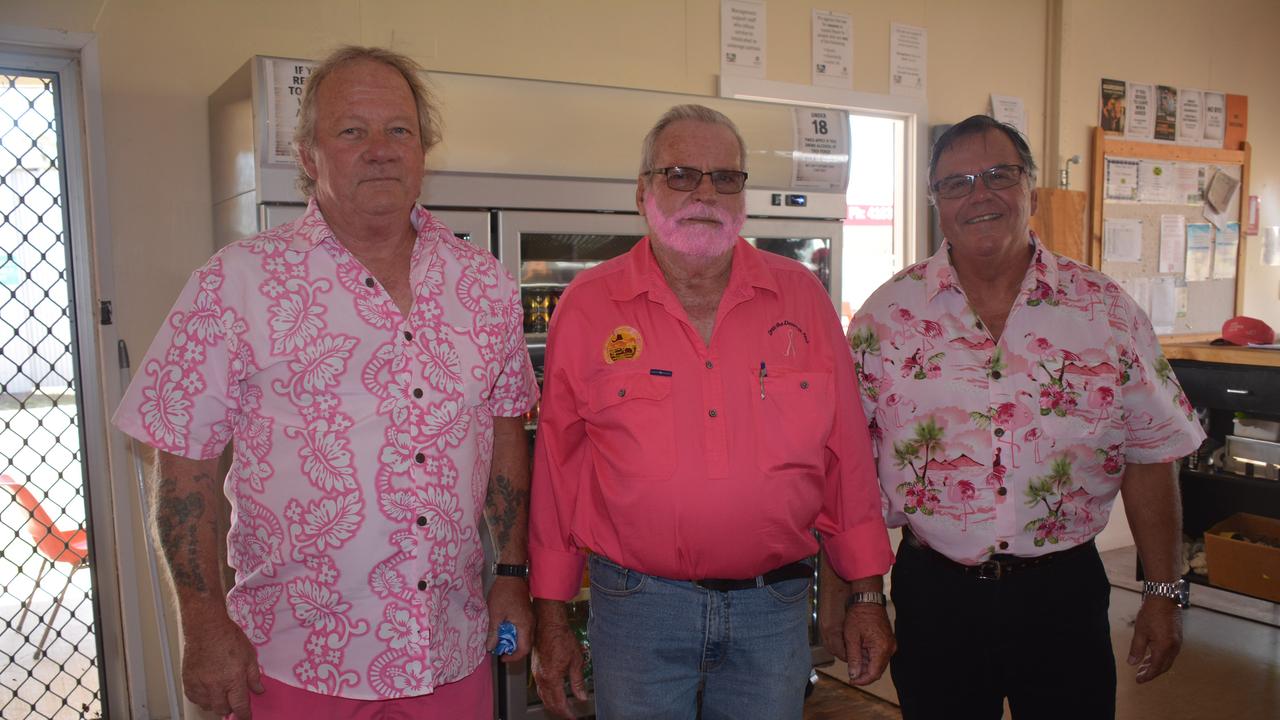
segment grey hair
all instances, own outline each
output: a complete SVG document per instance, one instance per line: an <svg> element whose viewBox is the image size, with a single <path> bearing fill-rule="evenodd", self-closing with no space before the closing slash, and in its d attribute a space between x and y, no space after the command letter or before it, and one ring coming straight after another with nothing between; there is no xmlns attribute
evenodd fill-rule
<svg viewBox="0 0 1280 720"><path fill-rule="evenodd" d="M315 188L315 179L308 176L300 160L301 153L314 143L317 108L317 96L321 83L337 69L348 63L366 60L384 64L396 70L406 81L414 99L417 111L420 141L424 154L441 141L439 110L435 99L422 76L423 69L417 62L405 55L384 48L348 45L336 49L313 70L305 84L299 114L299 121L293 135L294 153L299 157L297 185L305 198L310 198Z"/></svg>
<svg viewBox="0 0 1280 720"><path fill-rule="evenodd" d="M739 146L740 162L740 170L747 170L747 149L742 136L735 124L724 114L706 106L695 104L682 104L671 108L663 114L645 136L642 145L642 156L639 174L643 175L653 169L657 157L659 137L666 128L677 121L690 120L723 126L732 132Z"/></svg>
<svg viewBox="0 0 1280 720"><path fill-rule="evenodd" d="M941 155L962 137L985 134L987 131L994 130L1002 133L1008 137L1018 154L1020 161L1024 166L1033 186L1035 182L1037 167L1028 143L1020 131L1013 126L999 121L987 115L974 115L950 127L938 138L933 147L928 168L930 185L933 181Z"/></svg>

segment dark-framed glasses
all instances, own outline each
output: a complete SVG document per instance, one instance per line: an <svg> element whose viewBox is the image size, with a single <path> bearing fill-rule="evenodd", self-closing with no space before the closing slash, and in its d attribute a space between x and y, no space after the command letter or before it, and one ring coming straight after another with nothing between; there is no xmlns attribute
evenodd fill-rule
<svg viewBox="0 0 1280 720"><path fill-rule="evenodd" d="M946 199L957 199L965 197L972 193L979 176L989 190L1003 190L1018 184L1026 172L1022 165L1005 164L992 167L975 174L958 174L945 177L933 183L931 189L936 197Z"/></svg>
<svg viewBox="0 0 1280 720"><path fill-rule="evenodd" d="M691 192L698 187L704 175L709 175L714 189L721 194L737 194L743 190L748 176L746 172L731 170L716 170L705 172L697 169L677 166L658 168L647 171L646 175L660 174L665 176L667 185L670 189L683 192Z"/></svg>

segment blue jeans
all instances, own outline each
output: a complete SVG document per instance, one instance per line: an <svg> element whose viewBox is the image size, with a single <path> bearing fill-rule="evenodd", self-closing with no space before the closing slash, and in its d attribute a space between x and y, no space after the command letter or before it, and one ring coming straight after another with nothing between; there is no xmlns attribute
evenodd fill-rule
<svg viewBox="0 0 1280 720"><path fill-rule="evenodd" d="M595 704L598 720L694 720L698 715L698 693L702 693L701 720L799 720L803 715L804 692L812 662L807 633L809 579L791 579L760 588L727 592L709 591L686 581L677 581L629 570L594 554L590 560L591 593L589 631L594 672Z"/></svg>

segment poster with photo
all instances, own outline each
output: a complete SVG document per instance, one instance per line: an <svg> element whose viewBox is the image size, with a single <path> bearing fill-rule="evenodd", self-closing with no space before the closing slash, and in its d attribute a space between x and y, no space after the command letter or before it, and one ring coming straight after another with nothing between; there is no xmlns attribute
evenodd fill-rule
<svg viewBox="0 0 1280 720"><path fill-rule="evenodd" d="M1176 134L1178 103L1178 90L1174 87L1159 85L1156 89L1156 111L1154 131L1154 139L1158 141L1165 141L1172 142L1176 140Z"/></svg>
<svg viewBox="0 0 1280 720"><path fill-rule="evenodd" d="M1105 133L1112 135L1123 135L1125 126L1126 83L1121 80L1105 79L1101 79L1100 101L1100 118L1099 125Z"/></svg>

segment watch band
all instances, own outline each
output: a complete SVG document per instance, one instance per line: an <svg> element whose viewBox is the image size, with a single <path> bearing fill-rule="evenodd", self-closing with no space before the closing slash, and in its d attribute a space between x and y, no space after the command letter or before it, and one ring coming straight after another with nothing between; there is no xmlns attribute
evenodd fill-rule
<svg viewBox="0 0 1280 720"><path fill-rule="evenodd" d="M1185 578L1171 582L1162 582L1144 581L1142 594L1144 598L1148 596L1164 598L1174 600L1182 608L1189 607L1189 587Z"/></svg>
<svg viewBox="0 0 1280 720"><path fill-rule="evenodd" d="M854 593L850 595L846 602L846 609L856 604L877 604L883 607L887 606L888 598L883 592L875 591L864 591Z"/></svg>
<svg viewBox="0 0 1280 720"><path fill-rule="evenodd" d="M528 564L509 564L497 563L494 567L494 576L515 577L527 580L529 575L529 568Z"/></svg>

